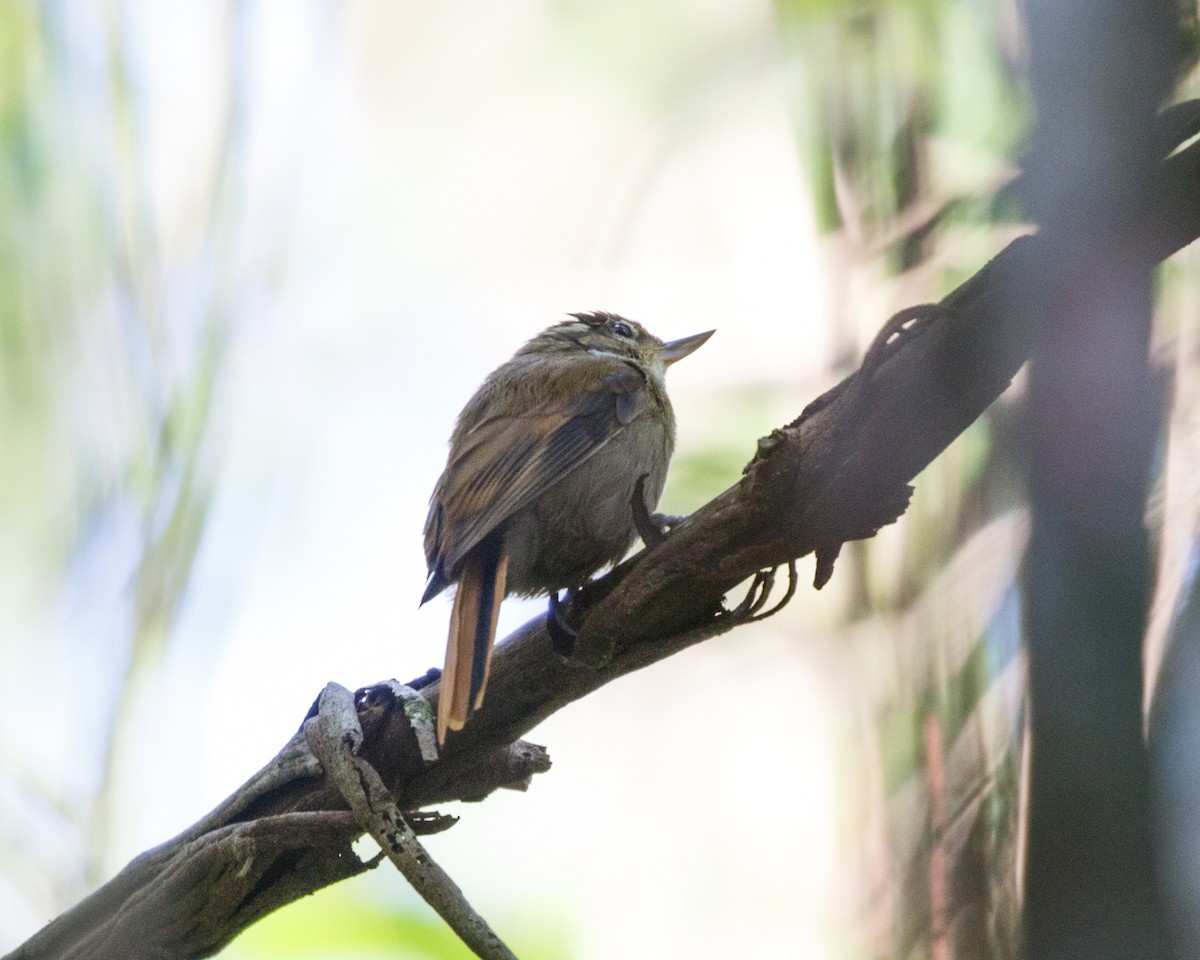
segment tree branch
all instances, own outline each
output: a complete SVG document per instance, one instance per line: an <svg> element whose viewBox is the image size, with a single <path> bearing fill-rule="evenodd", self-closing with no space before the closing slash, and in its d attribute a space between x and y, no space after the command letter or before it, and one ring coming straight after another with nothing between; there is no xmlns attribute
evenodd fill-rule
<svg viewBox="0 0 1200 960"><path fill-rule="evenodd" d="M567 664L554 653L542 617L524 625L495 649L486 704L434 764L426 762L403 698L390 682L359 690L354 700L362 735L355 758L376 771L415 833L445 828L448 819L416 814L424 806L455 798L477 801L499 787L524 789L532 775L550 767L545 751L516 739L555 711L621 676L748 621L767 602L762 579L750 603L729 612L722 600L738 583L815 551L818 584L827 579L841 543L870 536L904 512L913 478L1000 395L1030 353L1034 319L1006 312L1026 265L1046 255L1048 239L1032 235L1016 241L936 306L907 311L886 327L858 370L808 406L798 419L761 440L740 481L676 526L662 543L644 550L584 590L568 614L584 655ZM117 877L33 937L8 959L209 956L268 911L370 867L352 852L350 843L370 827L370 817L351 814L343 790L312 756L302 731L250 782L180 837L133 860ZM1194 145L1163 162L1142 249L1159 261L1200 235L1200 146ZM436 681L421 691L436 708Z"/></svg>
<svg viewBox="0 0 1200 960"><path fill-rule="evenodd" d="M330 682L319 697L317 716L306 720L305 732L310 747L329 777L349 803L356 821L365 828L412 886L482 960L515 960L514 956L485 922L469 905L459 889L422 846L374 768L356 756L363 736L352 694L343 687Z"/></svg>

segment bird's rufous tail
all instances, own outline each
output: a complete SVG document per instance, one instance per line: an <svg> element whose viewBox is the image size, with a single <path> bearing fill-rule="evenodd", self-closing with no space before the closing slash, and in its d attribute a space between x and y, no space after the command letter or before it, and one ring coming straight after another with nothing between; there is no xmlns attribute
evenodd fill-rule
<svg viewBox="0 0 1200 960"><path fill-rule="evenodd" d="M447 729L461 730L469 718L482 704L488 676L499 607L505 595L506 575L508 558L499 536L488 538L473 549L463 561L452 610L445 666L440 686L437 731L439 745L444 743Z"/></svg>

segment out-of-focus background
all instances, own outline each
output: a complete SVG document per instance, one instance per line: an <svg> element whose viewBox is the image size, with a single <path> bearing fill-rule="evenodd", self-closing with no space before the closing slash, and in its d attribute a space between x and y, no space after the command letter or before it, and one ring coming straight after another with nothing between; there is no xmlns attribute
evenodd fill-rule
<svg viewBox="0 0 1200 960"><path fill-rule="evenodd" d="M685 513L735 481L756 440L850 370L875 329L896 308L938 298L1022 230L991 197L1011 175L1027 120L1018 74L1023 48L1012 3L755 0L463 3L301 0L0 0L0 704L0 953L12 948L143 850L173 836L234 790L286 741L323 685L410 678L441 662L449 606L440 600L417 609L425 574L420 532L454 418L481 378L526 339L572 310L613 309L669 338L717 327L708 346L670 372L681 436L662 510ZM525 794L497 794L428 846L521 957L905 957L938 950L955 931L999 957L1013 946L1022 714L1014 574L1023 535L1011 427L1019 388L923 474L909 515L870 544L849 546L821 594L805 586L786 612L627 678L546 722L531 738L549 746L555 767ZM463 957L467 953L387 867L279 911L226 949L227 957ZM1187 253L1164 302L1162 353L1182 370L1195 350L1195 289L1183 282ZM1177 442L1159 493L1160 514L1195 501L1189 390L1176 393ZM1162 525L1166 591L1177 589L1190 527ZM938 878L945 863L961 866L969 895L948 901ZM544 608L512 599L502 609L500 634ZM765 723L728 708L751 689Z"/></svg>

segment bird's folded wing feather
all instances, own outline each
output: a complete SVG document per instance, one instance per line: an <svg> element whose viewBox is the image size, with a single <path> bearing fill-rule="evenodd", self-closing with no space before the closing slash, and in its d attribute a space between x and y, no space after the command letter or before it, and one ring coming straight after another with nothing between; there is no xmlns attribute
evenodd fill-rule
<svg viewBox="0 0 1200 960"><path fill-rule="evenodd" d="M465 555L504 520L534 500L603 447L644 410L648 398L642 373L616 358L583 356L570 364L558 364L558 375L570 379L573 390L544 389L544 393L570 399L545 401L530 407L520 405L525 392L510 377L504 393L486 399L496 413L474 427L451 450L450 460L434 494L426 530L426 552L432 574L453 580L453 571ZM530 365L526 374L545 380L549 364Z"/></svg>

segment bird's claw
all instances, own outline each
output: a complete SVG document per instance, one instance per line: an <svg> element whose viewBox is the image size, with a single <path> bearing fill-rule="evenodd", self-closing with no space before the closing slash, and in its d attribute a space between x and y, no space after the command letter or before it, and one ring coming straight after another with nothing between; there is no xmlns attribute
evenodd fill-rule
<svg viewBox="0 0 1200 960"><path fill-rule="evenodd" d="M649 474L642 473L637 480L631 500L634 524L639 535L646 547L656 547L664 541L670 529L683 521L684 517L657 513L649 513L645 500L644 484Z"/></svg>
<svg viewBox="0 0 1200 960"><path fill-rule="evenodd" d="M910 339L934 320L949 316L949 312L946 307L939 303L929 303L909 307L901 310L888 319L873 339L864 356L861 366L862 372L868 380L903 339Z"/></svg>
<svg viewBox="0 0 1200 960"><path fill-rule="evenodd" d="M406 686L414 690L420 690L430 685L441 678L442 674L442 670L435 667L428 670L424 675L409 682Z"/></svg>
<svg viewBox="0 0 1200 960"><path fill-rule="evenodd" d="M671 530L686 518L681 515L671 515L660 513L654 513L649 516L649 520L654 526L657 531L660 538L665 539L668 534Z"/></svg>
<svg viewBox="0 0 1200 960"><path fill-rule="evenodd" d="M733 618L738 623L747 623L759 621L773 615L786 606L795 594L798 583L795 561L791 559L788 563L788 586L782 598L772 608L764 609L775 585L775 568L760 571L755 575L745 597L739 605L732 610L724 610L722 615Z"/></svg>
<svg viewBox="0 0 1200 960"><path fill-rule="evenodd" d="M577 592L569 588L565 603L559 600L558 591L552 591L549 596L549 607L547 617L547 630L554 650L562 659L570 658L574 650L578 634L567 622L567 614Z"/></svg>

